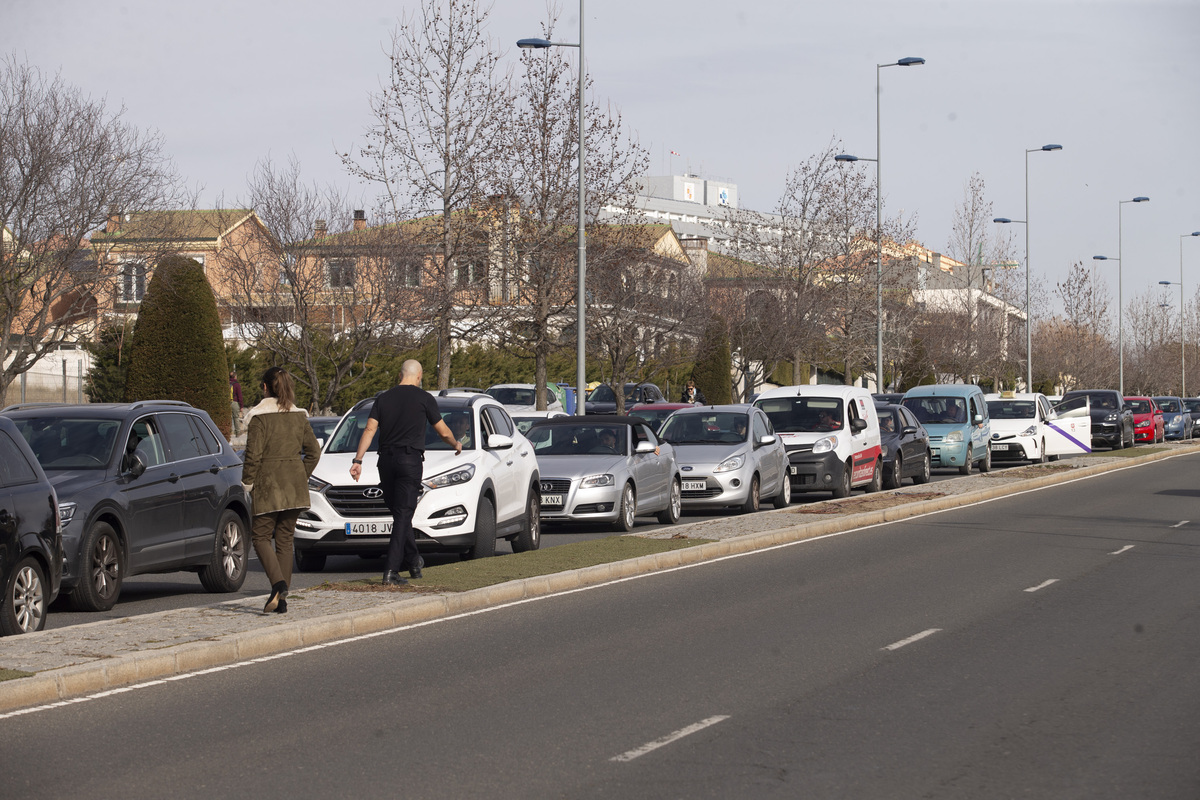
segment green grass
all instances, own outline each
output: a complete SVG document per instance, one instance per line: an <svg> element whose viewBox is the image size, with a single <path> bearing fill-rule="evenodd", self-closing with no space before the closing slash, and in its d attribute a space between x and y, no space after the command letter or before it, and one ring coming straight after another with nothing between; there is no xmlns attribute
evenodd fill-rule
<svg viewBox="0 0 1200 800"><path fill-rule="evenodd" d="M0 681L4 681L33 676L33 673L17 670L8 669L4 668L0 668Z"/></svg>
<svg viewBox="0 0 1200 800"><path fill-rule="evenodd" d="M514 580L550 574L690 547L712 541L703 539L651 539L629 536L615 536L602 539L580 542L531 552L425 567L422 579L411 581L407 588L395 589L382 587L380 577L336 584L327 583L318 588L364 591L409 591L460 592Z"/></svg>

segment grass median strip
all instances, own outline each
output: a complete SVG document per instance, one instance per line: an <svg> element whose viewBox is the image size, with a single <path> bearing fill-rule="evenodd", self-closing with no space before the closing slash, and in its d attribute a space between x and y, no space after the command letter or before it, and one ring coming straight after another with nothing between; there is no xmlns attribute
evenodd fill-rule
<svg viewBox="0 0 1200 800"><path fill-rule="evenodd" d="M633 536L614 536L602 539L579 542L531 552L425 567L421 578L401 587L384 587L378 577L354 581L322 584L312 588L345 591L410 592L460 592L520 579L550 574L661 553L707 543L713 540L688 538L670 539L649 539Z"/></svg>
<svg viewBox="0 0 1200 800"><path fill-rule="evenodd" d="M4 681L33 676L34 673L4 668L0 668L0 681Z"/></svg>

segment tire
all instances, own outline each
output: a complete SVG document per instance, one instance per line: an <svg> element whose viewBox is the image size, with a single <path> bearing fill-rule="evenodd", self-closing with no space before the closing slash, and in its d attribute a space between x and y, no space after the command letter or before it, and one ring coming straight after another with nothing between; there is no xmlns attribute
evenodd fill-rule
<svg viewBox="0 0 1200 800"><path fill-rule="evenodd" d="M674 525L679 521L682 509L681 488L681 481L678 479L673 479L670 494L669 503L667 508L656 515L659 522L665 525Z"/></svg>
<svg viewBox="0 0 1200 800"><path fill-rule="evenodd" d="M38 561L31 557L26 557L18 563L12 577L4 587L4 594L0 601L0 635L13 635L39 631L44 628L49 604L48 587L42 567Z"/></svg>
<svg viewBox="0 0 1200 800"><path fill-rule="evenodd" d="M466 558L471 559L485 558L494 556L496 544L496 513L492 502L486 497L481 497L478 508L475 523L475 542L471 549L467 551Z"/></svg>
<svg viewBox="0 0 1200 800"><path fill-rule="evenodd" d="M301 572L319 572L324 569L326 562L326 555L322 553L296 550L295 555L297 569Z"/></svg>
<svg viewBox="0 0 1200 800"><path fill-rule="evenodd" d="M882 488L882 460L876 458L872 478L865 488L865 493L878 493Z"/></svg>
<svg viewBox="0 0 1200 800"><path fill-rule="evenodd" d="M107 523L97 522L86 533L80 548L80 573L79 582L70 594L71 604L77 611L107 611L113 607L120 593L125 567L125 556L115 530Z"/></svg>
<svg viewBox="0 0 1200 800"><path fill-rule="evenodd" d="M514 553L528 552L539 549L540 545L541 524L540 519L540 494L536 488L531 488L527 502L526 517L526 528L511 540L512 549Z"/></svg>
<svg viewBox="0 0 1200 800"><path fill-rule="evenodd" d="M897 452L893 461L893 468L885 475L884 488L889 489L897 489L902 485L903 477L903 463L901 454Z"/></svg>
<svg viewBox="0 0 1200 800"><path fill-rule="evenodd" d="M246 576L249 544L245 524L240 516L231 510L226 510L221 516L216 534L210 563L200 568L199 577L204 588L210 592L228 593L240 590Z"/></svg>
<svg viewBox="0 0 1200 800"><path fill-rule="evenodd" d="M618 512L618 519L613 523L615 530L622 532L628 532L633 530L636 511L636 494L632 483L627 483L622 491Z"/></svg>
<svg viewBox="0 0 1200 800"><path fill-rule="evenodd" d="M973 452L969 447L966 456L965 463L958 468L959 474L964 475L969 475L973 461Z"/></svg>
<svg viewBox="0 0 1200 800"><path fill-rule="evenodd" d="M1111 449L1118 450L1124 449L1125 445L1124 438L1124 433L1123 428L1115 445Z"/></svg>
<svg viewBox="0 0 1200 800"><path fill-rule="evenodd" d="M834 498L844 498L849 496L852 488L851 484L852 466L848 461L844 466L842 478L839 485L833 488L832 493Z"/></svg>
<svg viewBox="0 0 1200 800"><path fill-rule="evenodd" d="M783 474L782 485L780 491L773 497L772 502L773 506L778 509L785 508L791 504L792 496L790 476L785 466Z"/></svg>
<svg viewBox="0 0 1200 800"><path fill-rule="evenodd" d="M1032 459L1030 463L1037 464L1041 464L1045 463L1047 459L1044 438L1040 443L1039 455L1036 459Z"/></svg>
<svg viewBox="0 0 1200 800"><path fill-rule="evenodd" d="M923 463L921 471L916 475L913 476L913 481L915 485L923 485L929 483L931 476L931 454L927 450L923 457Z"/></svg>
<svg viewBox="0 0 1200 800"><path fill-rule="evenodd" d="M985 455L983 459L979 461L978 469L980 473L988 473L991 469L991 454L990 447L985 449Z"/></svg>
<svg viewBox="0 0 1200 800"><path fill-rule="evenodd" d="M760 479L757 473L752 478L751 482L745 502L740 507L740 513L754 513L760 510L761 506L760 485Z"/></svg>

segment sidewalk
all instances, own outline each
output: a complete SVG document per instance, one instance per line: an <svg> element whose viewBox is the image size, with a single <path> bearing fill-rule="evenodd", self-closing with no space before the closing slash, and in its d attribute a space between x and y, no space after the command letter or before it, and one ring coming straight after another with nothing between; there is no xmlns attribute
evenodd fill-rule
<svg viewBox="0 0 1200 800"><path fill-rule="evenodd" d="M37 674L0 682L0 712L138 683L441 617L733 554L950 508L1166 457L1200 451L1200 444L1169 444L1167 450L1136 457L1089 457L1040 466L980 474L865 496L856 494L846 499L662 528L644 535L653 538L685 537L714 540L709 544L551 575L520 580L460 593L350 592L309 588L288 594L288 614L261 614L265 596L87 624L0 639L0 668ZM933 493L939 496L856 513L855 506L888 503L891 496L915 495L926 498Z"/></svg>

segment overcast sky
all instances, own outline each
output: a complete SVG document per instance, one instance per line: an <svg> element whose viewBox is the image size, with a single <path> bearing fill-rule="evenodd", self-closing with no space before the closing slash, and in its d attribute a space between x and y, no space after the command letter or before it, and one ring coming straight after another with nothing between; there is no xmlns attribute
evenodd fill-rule
<svg viewBox="0 0 1200 800"><path fill-rule="evenodd" d="M838 0L591 0L586 5L585 51L597 98L612 101L652 156L652 174L692 172L737 183L742 207L772 210L789 170L837 137L847 153L875 156L875 66L909 56L924 57L925 66L882 69L882 180L887 214L916 215L918 238L929 248L946 251L954 210L973 171L981 173L996 216L1025 218L1024 150L1056 142L1063 151L1029 155L1030 250L1033 272L1053 285L1074 262L1118 254L1118 201L1145 194L1150 203L1123 205L1124 300L1179 276L1180 235L1200 230L1200 2L1125 0ZM244 196L246 177L259 159L298 156L309 179L350 187L355 196L371 193L346 178L335 152L359 144L370 121L368 100L389 68L384 49L398 18L415 0L328 2L304 0L5 0L0 20L0 49L126 108L131 123L163 133L168 151L207 204ZM546 0L495 0L490 29L514 66L520 57L514 40L537 35L548 14ZM1184 240L1184 281L1190 299L1200 281L1200 237ZM578 34L578 2L562 5L559 38L574 42ZM1116 299L1116 265L1109 263L1109 285ZM1020 249L1025 232L1012 225Z"/></svg>

